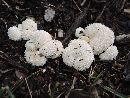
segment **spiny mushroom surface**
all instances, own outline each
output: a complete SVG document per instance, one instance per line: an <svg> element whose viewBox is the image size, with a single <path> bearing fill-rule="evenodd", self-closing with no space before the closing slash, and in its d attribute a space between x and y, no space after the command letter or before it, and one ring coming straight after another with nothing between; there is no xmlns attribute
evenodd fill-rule
<svg viewBox="0 0 130 98"><path fill-rule="evenodd" d="M9 37L9 39L16 41L18 41L22 39L22 33L19 28L18 28L15 26L9 28L7 33Z"/></svg>
<svg viewBox="0 0 130 98"><path fill-rule="evenodd" d="M14 26L9 28L7 33L9 37L9 39L16 41L23 39L24 40L29 40L34 34L34 33L37 29L37 23L34 22L36 21L31 20L33 19L28 18L21 23L23 24L18 24L18 27Z"/></svg>
<svg viewBox="0 0 130 98"><path fill-rule="evenodd" d="M70 66L75 68L76 70L81 71L88 69L92 63L94 59L94 55L92 49L88 43L83 40L79 39L74 39L76 40L72 40L69 44L68 47L65 48L62 55L63 61L66 65Z"/></svg>
<svg viewBox="0 0 130 98"><path fill-rule="evenodd" d="M59 56L60 56L64 49L62 43L60 41L56 40L52 40L46 43L39 49L40 53L46 57L47 58L52 58L53 59L58 57Z"/></svg>
<svg viewBox="0 0 130 98"><path fill-rule="evenodd" d="M34 33L37 29L37 23L34 22L36 21L31 20L33 19L28 18L27 19L23 21L21 25L20 24L17 26L21 29L22 33L22 36L23 40L29 40L34 34Z"/></svg>
<svg viewBox="0 0 130 98"><path fill-rule="evenodd" d="M25 45L26 49L24 53L24 58L25 56L26 61L34 66L42 66L46 63L47 59L46 60L45 56L41 55L37 48L36 48L35 44L33 40L28 40L30 41L27 41Z"/></svg>
<svg viewBox="0 0 130 98"><path fill-rule="evenodd" d="M36 24L34 20L33 22L33 19L28 18L22 22L22 28L21 26L22 30L27 30L36 31L37 29L37 22Z"/></svg>
<svg viewBox="0 0 130 98"><path fill-rule="evenodd" d="M30 40L26 42L25 46L27 51L37 51L37 48L34 41L32 40Z"/></svg>
<svg viewBox="0 0 130 98"><path fill-rule="evenodd" d="M47 32L43 30L37 30L34 35L31 39L34 40L35 44L37 48L41 48L45 43L52 40L52 36Z"/></svg>
<svg viewBox="0 0 130 98"><path fill-rule="evenodd" d="M112 60L116 59L117 54L118 56L118 51L116 46L110 46L106 51L99 56L100 59L103 60Z"/></svg>
<svg viewBox="0 0 130 98"><path fill-rule="evenodd" d="M33 37L31 36L34 36L35 32L31 30L22 30L22 39L25 40L29 40Z"/></svg>
<svg viewBox="0 0 130 98"><path fill-rule="evenodd" d="M25 53L25 57L26 61L34 66L42 66L46 63L47 59L43 56L40 55L39 51L27 51L26 49Z"/></svg>
<svg viewBox="0 0 130 98"><path fill-rule="evenodd" d="M85 36L89 37L90 41L89 42L90 45L93 49L95 55L99 55L100 54L104 51L110 46L113 45L115 38L114 33L111 29L100 23L95 23L88 25L85 29Z"/></svg>

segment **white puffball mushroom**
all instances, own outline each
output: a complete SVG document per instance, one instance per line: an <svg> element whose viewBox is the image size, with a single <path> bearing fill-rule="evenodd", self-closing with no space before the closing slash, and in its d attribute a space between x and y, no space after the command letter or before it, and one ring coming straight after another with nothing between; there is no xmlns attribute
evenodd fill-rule
<svg viewBox="0 0 130 98"><path fill-rule="evenodd" d="M31 39L35 41L35 44L37 48L41 48L45 43L52 40L52 36L47 32L43 30L37 30L34 35Z"/></svg>
<svg viewBox="0 0 130 98"><path fill-rule="evenodd" d="M33 51L27 51L26 49L25 53L25 57L26 61L34 66L42 66L46 63L47 59L43 56L40 55L39 51L35 51L31 52Z"/></svg>
<svg viewBox="0 0 130 98"><path fill-rule="evenodd" d="M113 45L115 38L114 33L111 29L100 23L95 23L88 25L85 29L85 36L89 37L90 39L89 45L90 43L90 45L93 49L95 55L99 55L100 54L104 51L110 46Z"/></svg>
<svg viewBox="0 0 130 98"><path fill-rule="evenodd" d="M52 58L52 59L56 58L62 54L60 53L62 53L64 48L63 47L62 43L60 41L56 40L52 40L46 43L39 49L40 53L46 57L47 58Z"/></svg>
<svg viewBox="0 0 130 98"><path fill-rule="evenodd" d="M73 48L71 47L66 47L63 52L62 54L63 62L67 65L71 67L73 67L75 59L76 58L72 55L73 51Z"/></svg>
<svg viewBox="0 0 130 98"><path fill-rule="evenodd" d="M22 39L25 40L30 40L35 34L35 32L31 30L22 30Z"/></svg>
<svg viewBox="0 0 130 98"><path fill-rule="evenodd" d="M55 10L53 10L53 9L49 7L49 8L45 10L45 13L44 18L47 22L51 22L53 19L55 15Z"/></svg>
<svg viewBox="0 0 130 98"><path fill-rule="evenodd" d="M79 39L74 39L76 40L72 40L69 44L68 47L65 48L62 55L63 61L65 64L71 67L74 67L76 70L81 71L88 69L94 60L94 55L92 49L88 43L83 40Z"/></svg>
<svg viewBox="0 0 130 98"><path fill-rule="evenodd" d="M21 30L22 34L22 39L25 40L29 40L34 34L34 33L37 29L37 23L34 22L36 21L31 20L33 19L28 18L21 23L23 24L18 24L18 28Z"/></svg>
<svg viewBox="0 0 130 98"><path fill-rule="evenodd" d="M33 19L28 18L22 22L22 30L27 30L36 31L37 29L37 23L34 22L36 21L31 20Z"/></svg>
<svg viewBox="0 0 130 98"><path fill-rule="evenodd" d="M112 38L107 37L109 38L105 38L103 37L100 36L96 37L91 40L90 41L89 43L90 45L93 49L95 55L99 55L100 54L104 51L106 51L106 50L109 46L113 45L114 41L115 40L111 40Z"/></svg>
<svg viewBox="0 0 130 98"><path fill-rule="evenodd" d="M37 49L35 45L34 41L30 40L26 42L25 46L27 51L36 51Z"/></svg>
<svg viewBox="0 0 130 98"><path fill-rule="evenodd" d="M100 59L103 60L111 60L116 59L117 54L118 56L118 51L116 46L110 46L106 51L99 56Z"/></svg>
<svg viewBox="0 0 130 98"><path fill-rule="evenodd" d="M22 33L19 28L18 28L15 26L9 28L7 33L9 37L9 39L16 41L22 40L21 39L21 37Z"/></svg>
<svg viewBox="0 0 130 98"><path fill-rule="evenodd" d="M59 28L58 31L58 37L60 37L60 38L64 36L64 31L63 30Z"/></svg>
<svg viewBox="0 0 130 98"><path fill-rule="evenodd" d="M83 28L79 27L80 28L77 28L75 32L75 36L78 37L83 36L85 31Z"/></svg>
<svg viewBox="0 0 130 98"><path fill-rule="evenodd" d="M82 71L88 69L92 63L94 59L94 58L88 58L87 56L81 56L81 57L79 57L76 59L75 63L74 63L75 65L74 66L75 69L79 70L79 71ZM90 56L93 56L93 55L90 55ZM88 54L89 55L89 54ZM80 65L80 66L79 66Z"/></svg>

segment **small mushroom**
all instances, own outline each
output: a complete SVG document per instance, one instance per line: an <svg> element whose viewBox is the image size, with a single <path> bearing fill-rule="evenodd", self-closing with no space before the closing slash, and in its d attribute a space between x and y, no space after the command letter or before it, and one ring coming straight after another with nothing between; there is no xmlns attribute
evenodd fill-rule
<svg viewBox="0 0 130 98"><path fill-rule="evenodd" d="M37 30L34 35L34 37L33 35L31 39L35 41L35 44L37 48L41 48L45 43L52 40L52 36L47 32L43 30Z"/></svg>
<svg viewBox="0 0 130 98"><path fill-rule="evenodd" d="M42 66L46 63L47 59L43 56L40 55L39 51L27 51L26 49L25 53L25 57L26 61L34 66Z"/></svg>
<svg viewBox="0 0 130 98"><path fill-rule="evenodd" d="M34 41L30 40L26 42L25 46L27 51L36 51L37 49L35 45Z"/></svg>
<svg viewBox="0 0 130 98"><path fill-rule="evenodd" d="M39 50L41 54L48 58L52 58L53 59L58 57L58 55L59 57L62 52L64 48L63 47L62 43L60 41L56 40L52 40L48 42L43 45Z"/></svg>
<svg viewBox="0 0 130 98"><path fill-rule="evenodd" d="M33 19L28 18L22 22L22 30L27 30L36 31L37 29L37 22L36 24L34 20L33 22Z"/></svg>
<svg viewBox="0 0 130 98"><path fill-rule="evenodd" d="M80 27L78 28L77 28L75 32L75 36L78 37L83 36L85 31L84 30L84 29Z"/></svg>
<svg viewBox="0 0 130 98"><path fill-rule="evenodd" d="M110 46L106 51L99 56L100 59L103 60L111 60L116 59L117 54L118 56L118 51L116 46Z"/></svg>
<svg viewBox="0 0 130 98"><path fill-rule="evenodd" d="M16 41L17 41L21 40L22 36L22 31L21 33L20 29L15 26L9 28L7 33L9 37L9 39Z"/></svg>

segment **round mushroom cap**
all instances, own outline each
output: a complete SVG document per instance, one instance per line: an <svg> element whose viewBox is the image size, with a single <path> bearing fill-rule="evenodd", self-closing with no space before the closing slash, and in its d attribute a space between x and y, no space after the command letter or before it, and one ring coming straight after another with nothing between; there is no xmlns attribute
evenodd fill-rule
<svg viewBox="0 0 130 98"><path fill-rule="evenodd" d="M27 51L36 51L37 49L35 45L34 41L30 40L26 42L25 46Z"/></svg>
<svg viewBox="0 0 130 98"><path fill-rule="evenodd" d="M49 8L45 10L45 13L44 18L47 22L51 22L55 16L55 10L53 10L53 9L49 7Z"/></svg>
<svg viewBox="0 0 130 98"><path fill-rule="evenodd" d="M114 33L111 29L100 23L95 23L88 25L85 29L85 35L90 38L90 42L89 43L90 45L93 49L95 55L99 55L100 54L104 51L110 46L113 45L115 38Z"/></svg>
<svg viewBox="0 0 130 98"><path fill-rule="evenodd" d="M78 37L83 36L85 31L83 28L79 27L80 28L77 28L75 32L75 36Z"/></svg>
<svg viewBox="0 0 130 98"><path fill-rule="evenodd" d="M21 39L22 33L19 28L18 28L15 26L9 28L7 33L9 37L9 39L16 41L22 40Z"/></svg>
<svg viewBox="0 0 130 98"><path fill-rule="evenodd" d="M36 21L31 20L33 19L27 18L26 20L22 22L22 30L27 30L36 31L37 29L37 23L34 22Z"/></svg>
<svg viewBox="0 0 130 98"><path fill-rule="evenodd" d="M83 40L79 39L74 39L76 40L72 40L69 44L68 47L64 48L66 49L64 50L62 55L63 61L66 65L73 67L77 70L80 71L87 70L85 69L89 68L92 63L94 59L94 55L92 49L88 43Z"/></svg>
<svg viewBox="0 0 130 98"><path fill-rule="evenodd" d="M116 57L118 54L118 50L116 46L110 46L106 51L99 56L100 59L103 60L111 60L116 59Z"/></svg>
<svg viewBox="0 0 130 98"><path fill-rule="evenodd" d="M40 55L39 51L27 51L26 49L25 53L25 57L26 61L34 66L42 66L46 63L47 59L43 56Z"/></svg>
<svg viewBox="0 0 130 98"><path fill-rule="evenodd" d="M52 59L56 58L62 54L60 53L62 53L64 48L63 47L62 43L60 41L56 40L52 40L46 43L39 49L40 53L46 57L47 58L52 58Z"/></svg>
<svg viewBox="0 0 130 98"><path fill-rule="evenodd" d="M43 30L37 30L34 35L31 39L35 41L35 44L37 48L41 48L46 42L47 44L47 42L52 40L52 36L47 32Z"/></svg>
<svg viewBox="0 0 130 98"><path fill-rule="evenodd" d="M25 40L30 40L35 34L35 32L31 30L22 30L22 39Z"/></svg>

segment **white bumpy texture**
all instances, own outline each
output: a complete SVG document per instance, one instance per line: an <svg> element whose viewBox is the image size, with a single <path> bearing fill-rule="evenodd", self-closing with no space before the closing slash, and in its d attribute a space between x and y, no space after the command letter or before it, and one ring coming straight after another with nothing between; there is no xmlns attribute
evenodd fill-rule
<svg viewBox="0 0 130 98"><path fill-rule="evenodd" d="M63 61L66 65L70 66L75 68L76 70L81 71L88 69L92 63L94 59L94 55L92 49L88 43L83 40L79 39L74 39L76 40L72 40L68 46L69 47L64 48L66 49L64 50L62 55Z"/></svg>

